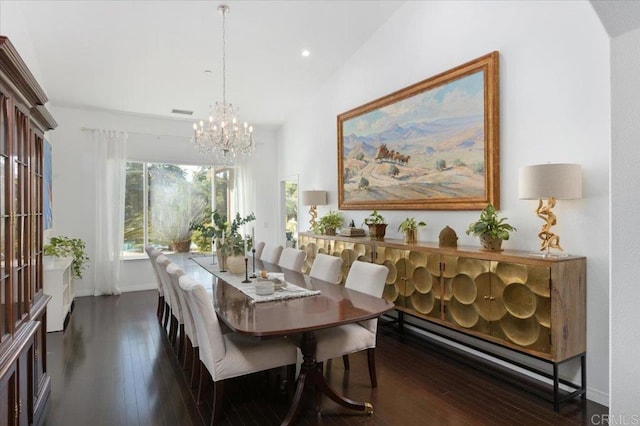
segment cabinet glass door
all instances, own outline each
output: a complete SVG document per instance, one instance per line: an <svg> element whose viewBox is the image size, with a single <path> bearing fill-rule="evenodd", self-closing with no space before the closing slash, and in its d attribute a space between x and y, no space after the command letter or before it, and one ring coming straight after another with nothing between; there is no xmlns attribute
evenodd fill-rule
<svg viewBox="0 0 640 426"><path fill-rule="evenodd" d="M0 318L0 342L5 341L11 332L10 325L12 323L8 306L11 300L11 286L9 270L11 264L7 261L9 244L8 235L8 230L10 226L10 220L9 185L5 184L10 181L11 174L8 148L10 137L10 122L9 118L10 110L10 101L0 92L0 307L1 311Z"/></svg>

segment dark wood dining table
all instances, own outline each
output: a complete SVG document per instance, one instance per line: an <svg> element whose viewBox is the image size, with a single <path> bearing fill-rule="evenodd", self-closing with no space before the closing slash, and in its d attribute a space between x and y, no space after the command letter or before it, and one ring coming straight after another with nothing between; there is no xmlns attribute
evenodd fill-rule
<svg viewBox="0 0 640 426"><path fill-rule="evenodd" d="M298 339L303 361L296 383L296 388L290 410L281 425L293 424L300 411L302 397L305 389L314 386L335 402L347 408L373 413L372 403L354 401L338 394L326 383L321 366L316 360L316 344L315 331L375 318L393 309L394 305L381 298L375 297L331 283L312 278L299 272L281 269L276 265L256 261L256 270L277 271L283 272L285 281L301 287L321 291L317 295L276 301L255 303L252 299L224 280L224 274L216 274L215 268L207 268L213 276L213 301L218 317L234 332L259 338L267 338L277 336L287 336Z"/></svg>

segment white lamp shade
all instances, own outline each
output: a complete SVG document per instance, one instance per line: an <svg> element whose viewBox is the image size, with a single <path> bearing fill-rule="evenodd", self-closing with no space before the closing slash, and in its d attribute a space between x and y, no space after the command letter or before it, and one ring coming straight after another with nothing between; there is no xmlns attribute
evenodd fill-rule
<svg viewBox="0 0 640 426"><path fill-rule="evenodd" d="M319 190L311 190L307 191L302 191L302 204L310 206L327 205L327 192Z"/></svg>
<svg viewBox="0 0 640 426"><path fill-rule="evenodd" d="M553 197L557 199L578 199L582 197L582 179L581 166L578 164L541 164L522 167L519 171L519 199L547 199Z"/></svg>

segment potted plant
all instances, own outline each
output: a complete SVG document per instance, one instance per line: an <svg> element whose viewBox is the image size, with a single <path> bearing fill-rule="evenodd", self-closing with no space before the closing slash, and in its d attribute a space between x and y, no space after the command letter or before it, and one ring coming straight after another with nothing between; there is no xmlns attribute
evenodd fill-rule
<svg viewBox="0 0 640 426"><path fill-rule="evenodd" d="M154 202L158 207L151 210L151 217L152 226L151 231L155 240L167 245L173 251L179 253L185 253L190 251L192 234L191 223L197 221L201 221L205 216L207 209L204 199L197 196L186 182L177 182L173 185L163 186L154 189Z"/></svg>
<svg viewBox="0 0 640 426"><path fill-rule="evenodd" d="M86 253L86 249L84 241L78 238L70 238L63 236L58 236L54 237L51 237L48 243L43 247L44 255L58 257L60 258L67 257L73 258L71 268L74 278L82 279L82 273L86 266L86 263L90 260Z"/></svg>
<svg viewBox="0 0 640 426"><path fill-rule="evenodd" d="M374 240L383 240L386 232L387 223L385 218L381 215L375 209L369 216L364 219L364 224L368 225L370 238Z"/></svg>
<svg viewBox="0 0 640 426"><path fill-rule="evenodd" d="M418 221L413 217L407 217L399 226L398 231L403 232L404 236L404 243L417 243L417 228L426 226L426 223L423 221Z"/></svg>
<svg viewBox="0 0 640 426"><path fill-rule="evenodd" d="M207 223L192 223L190 227L192 230L197 231L205 238L214 240L216 253L220 263L221 270L225 270L227 266L230 273L240 273L244 272L244 263L245 249L253 244L249 237L245 242L245 237L239 233L240 227L256 219L253 213L243 217L238 212L230 223L227 216L216 210L211 215L211 222Z"/></svg>
<svg viewBox="0 0 640 426"><path fill-rule="evenodd" d="M504 221L508 218L499 218L498 213L492 204L488 204L486 208L481 213L479 220L470 224L465 234L480 237L481 243L483 248L490 251L501 251L502 240L508 240L511 232L517 229Z"/></svg>
<svg viewBox="0 0 640 426"><path fill-rule="evenodd" d="M344 219L342 213L338 212L330 211L327 214L320 218L319 223L323 230L326 235L336 235L336 231L342 224Z"/></svg>

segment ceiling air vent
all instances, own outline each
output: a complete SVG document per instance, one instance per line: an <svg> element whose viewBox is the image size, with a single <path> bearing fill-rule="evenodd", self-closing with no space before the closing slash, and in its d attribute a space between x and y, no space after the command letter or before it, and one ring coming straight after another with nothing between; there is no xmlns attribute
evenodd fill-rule
<svg viewBox="0 0 640 426"><path fill-rule="evenodd" d="M172 109L172 113L186 115L193 115L193 111L185 110L176 109Z"/></svg>

